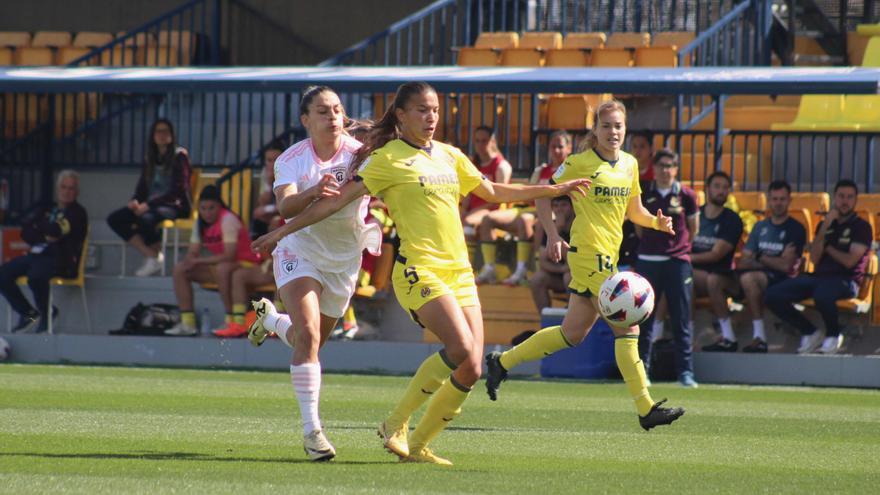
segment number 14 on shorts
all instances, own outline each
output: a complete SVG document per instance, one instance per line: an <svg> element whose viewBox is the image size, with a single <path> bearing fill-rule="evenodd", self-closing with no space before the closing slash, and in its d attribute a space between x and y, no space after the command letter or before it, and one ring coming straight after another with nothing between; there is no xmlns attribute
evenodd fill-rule
<svg viewBox="0 0 880 495"><path fill-rule="evenodd" d="M614 266L611 256L596 253L597 263L597 271L600 272L608 271L613 272L614 270Z"/></svg>

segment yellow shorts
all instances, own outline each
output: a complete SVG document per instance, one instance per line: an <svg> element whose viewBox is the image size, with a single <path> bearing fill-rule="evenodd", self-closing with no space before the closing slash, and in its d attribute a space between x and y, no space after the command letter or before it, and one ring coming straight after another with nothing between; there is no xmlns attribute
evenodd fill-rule
<svg viewBox="0 0 880 495"><path fill-rule="evenodd" d="M616 266L617 256L605 255L593 252L587 253L578 252L573 246L574 251L568 251L567 258L572 278L569 287L569 292L587 297L598 296L602 283L609 277L618 271Z"/></svg>
<svg viewBox="0 0 880 495"><path fill-rule="evenodd" d="M456 270L446 270L401 264L402 257L398 259L394 266L392 274L392 284L399 303L409 313L413 320L420 323L414 313L426 303L441 296L449 294L454 296L461 307L475 306L479 304L473 272L470 267Z"/></svg>

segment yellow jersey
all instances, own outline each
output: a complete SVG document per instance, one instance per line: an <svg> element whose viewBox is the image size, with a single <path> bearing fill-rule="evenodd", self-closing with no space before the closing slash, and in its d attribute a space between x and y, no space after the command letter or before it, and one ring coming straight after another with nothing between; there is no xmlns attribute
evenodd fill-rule
<svg viewBox="0 0 880 495"><path fill-rule="evenodd" d="M401 241L400 255L406 258L408 265L452 270L470 267L459 210L460 199L478 186L483 178L482 174L458 148L433 140L430 150L413 146L398 138L373 152L359 169L358 175L372 195L381 198L388 207L390 215L394 221Z"/></svg>
<svg viewBox="0 0 880 495"><path fill-rule="evenodd" d="M640 196L639 172L637 160L631 155L621 151L618 160L613 164L598 156L594 149L570 156L553 174L553 182L558 183L575 179L588 178L593 181L586 196L574 195L573 202L575 217L572 227L570 244L579 253L590 256L600 255L614 266L617 262L619 249L622 239L622 228L628 204L631 198Z"/></svg>

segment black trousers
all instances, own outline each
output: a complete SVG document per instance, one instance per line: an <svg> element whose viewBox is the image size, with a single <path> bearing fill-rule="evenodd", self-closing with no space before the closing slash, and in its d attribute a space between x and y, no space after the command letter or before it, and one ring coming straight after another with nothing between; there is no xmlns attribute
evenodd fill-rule
<svg viewBox="0 0 880 495"><path fill-rule="evenodd" d="M650 282L655 292L655 303L659 303L664 293L667 298L669 316L675 347L677 373L693 372L691 310L693 278L693 269L689 262L673 258L665 261L655 261L637 260L636 271ZM654 321L654 313L640 327L639 350L640 356L647 369L650 362L652 326Z"/></svg>
<svg viewBox="0 0 880 495"><path fill-rule="evenodd" d="M32 292L38 311L41 315L48 315L49 284L51 278L55 276L55 259L53 255L31 254L33 253L17 257L4 264L0 265L0 291L15 311L21 315L31 313L34 309L25 297L16 282L17 277L27 276L29 286Z"/></svg>
<svg viewBox="0 0 880 495"><path fill-rule="evenodd" d="M113 212L108 216L107 221L112 230L124 240L127 241L137 234L141 236L147 246L157 243L161 240L159 225L166 220L179 218L179 211L173 207L161 206L159 207L151 208L143 215L138 217L127 206Z"/></svg>

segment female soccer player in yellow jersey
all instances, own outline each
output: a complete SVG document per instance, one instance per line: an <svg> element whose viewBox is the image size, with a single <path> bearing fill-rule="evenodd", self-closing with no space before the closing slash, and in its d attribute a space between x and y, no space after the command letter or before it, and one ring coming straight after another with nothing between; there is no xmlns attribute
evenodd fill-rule
<svg viewBox="0 0 880 495"><path fill-rule="evenodd" d="M319 221L367 194L383 198L397 227L402 244L391 277L397 300L416 322L433 332L443 343L444 349L426 359L413 377L400 401L379 428L384 446L406 462L424 462L447 465L452 463L433 454L427 445L459 414L461 406L482 372L483 322L472 269L469 262L458 205L461 197L471 192L490 202L508 202L552 197L576 192L585 196L590 180L585 178L562 183L532 186L494 183L485 178L459 149L432 139L438 119L439 104L436 91L424 82L410 82L399 86L391 107L368 134L353 163L358 175L339 190L339 195L321 199L279 229L255 241L252 246L256 249L271 247L286 235ZM430 398L427 410L410 436L408 425L411 414Z"/></svg>
<svg viewBox="0 0 880 495"><path fill-rule="evenodd" d="M567 260L571 271L570 298L567 313L561 326L546 327L505 353L493 352L486 356L488 371L486 386L490 400L496 400L499 387L510 369L525 361L535 360L580 343L586 336L598 318L599 312L596 298L605 279L615 272L625 216L638 225L673 234L671 219L658 210L655 217L641 204L638 165L636 158L620 150L626 131L626 110L620 102L613 100L601 104L596 111L597 125L585 140L580 153L571 156L554 172L553 181L588 178L592 181L589 195L574 198L575 219L571 231L570 246L561 239L551 218L550 200L537 200L538 217L548 236L547 253L549 258L558 262L564 249L568 250ZM615 335L615 360L638 410L640 425L646 430L672 422L684 413L684 409L662 407L663 401L655 403L648 394L645 370L638 353L639 326L612 329Z"/></svg>

